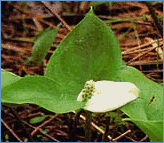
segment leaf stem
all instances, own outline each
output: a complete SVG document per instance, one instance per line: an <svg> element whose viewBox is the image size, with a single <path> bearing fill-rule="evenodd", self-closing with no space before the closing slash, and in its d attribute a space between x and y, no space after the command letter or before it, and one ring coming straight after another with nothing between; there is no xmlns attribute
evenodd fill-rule
<svg viewBox="0 0 164 143"><path fill-rule="evenodd" d="M92 132L91 128L92 130L91 126L92 114L92 112L88 111L86 111L86 112L86 117L85 130L85 141L87 142L91 142Z"/></svg>
<svg viewBox="0 0 164 143"><path fill-rule="evenodd" d="M105 132L103 135L102 140L102 142L108 142L110 140L107 138L109 129L110 121L110 117L107 117L107 123L106 127Z"/></svg>

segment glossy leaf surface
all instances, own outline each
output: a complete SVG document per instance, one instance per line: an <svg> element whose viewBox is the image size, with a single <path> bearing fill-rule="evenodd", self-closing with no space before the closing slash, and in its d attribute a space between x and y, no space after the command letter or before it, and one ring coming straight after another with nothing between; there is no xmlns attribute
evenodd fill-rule
<svg viewBox="0 0 164 143"><path fill-rule="evenodd" d="M76 109L78 109L84 106L84 103L78 101L68 97L70 97L70 96L69 92L62 92L60 89L60 84L48 78L40 76L29 76L20 79L9 85L4 87L1 92L1 102L6 103L13 103L17 104L30 103L36 104L44 108L53 112L60 113L64 113L68 112L73 111Z"/></svg>
<svg viewBox="0 0 164 143"><path fill-rule="evenodd" d="M2 69L1 70L1 89L5 86L10 84L15 81L19 79L20 77L13 73L6 71Z"/></svg>
<svg viewBox="0 0 164 143"><path fill-rule="evenodd" d="M74 87L78 85L80 89L84 87L85 82L91 79L97 81L103 79L108 79L112 80L112 76L119 70L121 69L123 65L121 56L121 52L117 41L112 31L105 23L95 16L91 9L85 17L69 34L60 44L50 59L45 76L50 77L62 83L63 88L74 89Z"/></svg>
<svg viewBox="0 0 164 143"><path fill-rule="evenodd" d="M141 98L136 99L136 100L131 102L120 108L123 112L129 116L131 121L133 122L146 133L152 142L163 142L163 133L162 135L163 129L163 90L162 86L148 79L139 71L132 67L128 67L121 72L120 73L117 78L118 78L122 81L127 81L132 82L141 90L142 94Z"/></svg>
<svg viewBox="0 0 164 143"><path fill-rule="evenodd" d="M163 142L163 127L162 129L163 125L163 120L150 120L152 121L148 120L143 120L131 119L127 119L127 121L131 121L133 122L138 126L146 133L144 134L147 134L151 142ZM124 121L126 121L125 119Z"/></svg>

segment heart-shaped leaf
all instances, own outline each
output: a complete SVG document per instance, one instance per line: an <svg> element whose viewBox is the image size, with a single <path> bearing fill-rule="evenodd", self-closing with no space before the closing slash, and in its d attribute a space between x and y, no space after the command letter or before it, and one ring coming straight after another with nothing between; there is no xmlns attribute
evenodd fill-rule
<svg viewBox="0 0 164 143"><path fill-rule="evenodd" d="M86 16L77 26L62 42L52 56L49 62L45 76L47 76L60 82L64 90L67 86L68 90L72 90L79 86L77 89L83 88L85 82L91 80L97 81L101 80L118 81L126 81L134 83L142 92L142 96L136 100L122 107L121 110L127 114L130 117L134 119L147 120L158 120L163 119L163 88L158 84L153 82L148 79L140 72L134 68L125 66L122 61L121 57L121 53L116 39L113 34L110 28L106 26L104 22L99 19L93 14L92 10L86 15ZM151 104L150 102L152 96L156 98ZM144 129L141 122L139 125L140 128ZM72 94L73 97L77 94ZM115 90L119 90L119 88ZM148 136L150 135L148 132ZM74 91L71 92L74 93Z"/></svg>
<svg viewBox="0 0 164 143"><path fill-rule="evenodd" d="M76 109L82 108L84 105L84 103L80 102L79 102L75 99L73 99L69 96L73 96L68 92L65 92L61 91L60 86L58 83L48 78L39 76L29 76L20 79L14 82L13 82L7 86L3 87L1 91L1 102L6 103L13 103L17 104L28 103L33 103L38 105L44 108L53 112L60 113L64 113L73 111Z"/></svg>
<svg viewBox="0 0 164 143"><path fill-rule="evenodd" d="M82 86L78 88L83 88L85 82L91 79L95 81L103 79L107 79L109 77L112 81L112 76L120 69L121 69L123 64L122 61L121 52L117 41L113 34L111 29L102 21L97 17L94 14L92 10L90 10L83 20L78 24L60 44L50 59L45 76L50 77L60 82L64 88L68 86L68 90L74 89L79 83ZM71 87L69 85L71 81ZM109 75L110 72L110 77ZM71 95L74 96L76 95Z"/></svg>

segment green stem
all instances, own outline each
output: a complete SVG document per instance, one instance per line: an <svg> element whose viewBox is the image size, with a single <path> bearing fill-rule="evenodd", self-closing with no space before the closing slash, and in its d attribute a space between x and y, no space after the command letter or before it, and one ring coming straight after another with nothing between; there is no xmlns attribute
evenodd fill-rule
<svg viewBox="0 0 164 143"><path fill-rule="evenodd" d="M91 123L92 117L92 113L90 111L86 111L86 117L85 130L85 141L87 142L91 142L92 132Z"/></svg>
<svg viewBox="0 0 164 143"><path fill-rule="evenodd" d="M110 121L110 117L107 117L107 123L106 127L105 132L103 135L101 143L102 142L108 142L110 140L107 138L109 129Z"/></svg>

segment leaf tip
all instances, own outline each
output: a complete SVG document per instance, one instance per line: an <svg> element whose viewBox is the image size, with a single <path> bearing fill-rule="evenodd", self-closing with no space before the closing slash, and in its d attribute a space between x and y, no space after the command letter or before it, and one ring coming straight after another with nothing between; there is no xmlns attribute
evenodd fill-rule
<svg viewBox="0 0 164 143"><path fill-rule="evenodd" d="M91 6L90 9L89 13L94 13L93 10L93 6Z"/></svg>

